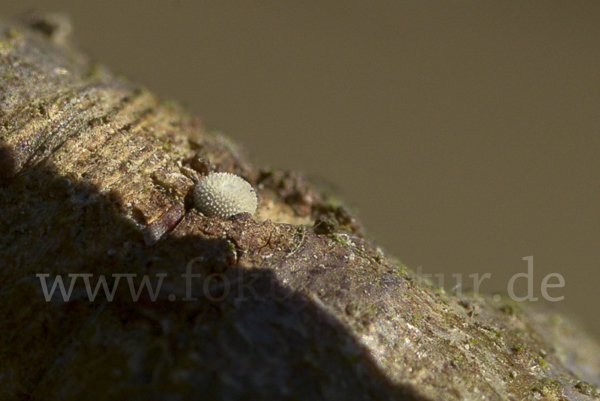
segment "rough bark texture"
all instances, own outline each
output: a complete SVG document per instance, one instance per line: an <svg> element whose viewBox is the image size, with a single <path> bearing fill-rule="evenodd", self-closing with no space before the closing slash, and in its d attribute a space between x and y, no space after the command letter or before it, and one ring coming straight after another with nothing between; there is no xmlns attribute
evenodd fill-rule
<svg viewBox="0 0 600 401"><path fill-rule="evenodd" d="M248 163L237 147L224 136L203 130L197 120L175 105L160 102L151 92L112 74L70 47L65 18L51 16L29 16L24 24L0 22L0 396L3 400L84 399L195 399L400 400L525 399L576 400L599 399L595 385L600 385L600 346L563 317L550 312L475 294L454 295L417 280L415 275L366 240L357 221L337 199L312 185L301 174L260 169ZM211 170L233 172L247 179L259 192L259 212L252 218L242 215L226 220L202 217L192 208L193 180ZM48 285L60 273L68 290L69 274L94 274L71 277L75 282L70 301L65 302L57 289L51 301L46 302L38 274L49 274ZM103 274L111 289L119 274L138 274L121 277L112 302L102 291L90 302L84 284L87 278L93 288ZM157 274L166 274L155 301L146 288L136 302L127 285L129 279L138 287L147 274L155 288L161 280ZM189 267L194 275L189 290L183 277Z"/></svg>

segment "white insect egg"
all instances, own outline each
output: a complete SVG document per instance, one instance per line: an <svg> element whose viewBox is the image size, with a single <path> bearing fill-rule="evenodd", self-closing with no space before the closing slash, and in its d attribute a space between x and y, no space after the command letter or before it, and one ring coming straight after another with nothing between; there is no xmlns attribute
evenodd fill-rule
<svg viewBox="0 0 600 401"><path fill-rule="evenodd" d="M197 209L206 216L212 217L227 218L237 214L247 212L251 214L255 214L257 207L257 196L253 187L246 181L237 175L229 173L212 173L201 179L196 185L194 192L194 199Z"/></svg>

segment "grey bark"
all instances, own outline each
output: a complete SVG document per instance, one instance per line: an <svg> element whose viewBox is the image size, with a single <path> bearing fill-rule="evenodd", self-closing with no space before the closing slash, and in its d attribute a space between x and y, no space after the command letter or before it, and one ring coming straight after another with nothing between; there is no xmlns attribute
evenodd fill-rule
<svg viewBox="0 0 600 401"><path fill-rule="evenodd" d="M402 400L523 399L578 400L597 399L600 382L600 346L569 320L540 305L533 307L477 294L450 294L425 282L366 238L360 224L336 197L311 184L302 174L262 169L249 163L235 144L220 134L205 131L197 120L176 105L161 102L151 92L109 72L69 45L69 21L54 15L29 15L23 23L0 21L0 397L7 400L82 399L193 399ZM252 218L242 215L226 220L201 216L193 209L193 181L210 171L228 171L246 178L259 191L259 212ZM38 274L48 274L48 285L61 274L68 290L68 274L92 274L74 277L74 289L67 303L58 292L47 303ZM93 290L102 274L117 289L111 302L101 289L92 302L87 295L85 279ZM146 289L136 302L127 285L130 279L137 289L146 274L155 288L165 274L155 300ZM189 269L194 274L189 289L183 276Z"/></svg>

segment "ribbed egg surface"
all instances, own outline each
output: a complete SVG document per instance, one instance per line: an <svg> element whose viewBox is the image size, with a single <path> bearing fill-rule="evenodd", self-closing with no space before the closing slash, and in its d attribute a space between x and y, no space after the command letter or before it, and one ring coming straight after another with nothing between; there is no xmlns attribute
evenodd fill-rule
<svg viewBox="0 0 600 401"><path fill-rule="evenodd" d="M200 180L196 186L194 193L194 199L197 209L205 215L211 217L227 218L240 213L247 212L251 214L255 214L257 207L257 197L254 188L246 181L237 175L229 173L213 173Z"/></svg>

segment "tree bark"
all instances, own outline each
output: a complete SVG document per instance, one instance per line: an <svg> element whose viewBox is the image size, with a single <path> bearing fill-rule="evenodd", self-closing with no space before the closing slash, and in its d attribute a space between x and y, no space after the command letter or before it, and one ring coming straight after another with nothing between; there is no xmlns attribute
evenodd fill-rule
<svg viewBox="0 0 600 401"><path fill-rule="evenodd" d="M148 90L112 74L70 46L68 21L56 15L30 15L21 22L0 22L0 328L0 396L5 400L82 399L195 399L402 400L525 399L576 400L597 399L600 382L600 346L566 318L550 310L477 294L450 294L425 282L366 238L359 223L337 198L312 184L300 173L262 169L249 163L238 147L223 135L208 131L176 104L162 102ZM195 181L210 171L232 172L251 182L259 196L259 212L252 218L241 214L229 219L207 218L195 211L192 196ZM69 301L64 300L59 287L47 301L42 284L49 290L60 275L67 291L73 282ZM92 301L89 296L103 276L109 289L116 288L113 299L101 287ZM139 290L145 276L156 291Z"/></svg>

